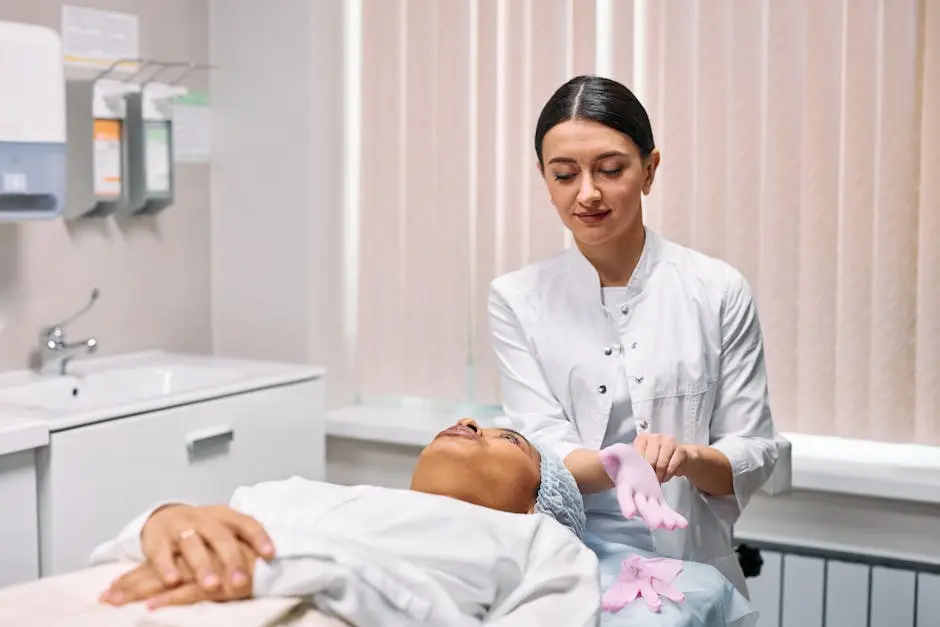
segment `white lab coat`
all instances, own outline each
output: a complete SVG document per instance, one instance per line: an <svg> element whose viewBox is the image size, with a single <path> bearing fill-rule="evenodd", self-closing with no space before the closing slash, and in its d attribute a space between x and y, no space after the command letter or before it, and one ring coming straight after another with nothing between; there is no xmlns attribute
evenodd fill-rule
<svg viewBox="0 0 940 627"><path fill-rule="evenodd" d="M625 338L613 314L602 305L598 274L576 247L492 281L489 305L493 342L500 369L504 412L526 435L549 444L562 458L576 448L599 448L608 429L615 381L626 379L638 432L667 433L682 443L708 444L724 452L732 463L735 495L721 498L706 497L683 478L675 478L663 486L668 503L691 521L687 531L654 531L655 550L668 556L713 564L746 595L746 585L732 547L732 527L751 497L771 475L779 453L768 398L761 330L746 279L726 263L672 243L648 229L644 251L628 286L623 315L628 316Z"/></svg>
<svg viewBox="0 0 940 627"><path fill-rule="evenodd" d="M322 612L341 617L352 624L397 627L416 625L478 626L511 627L557 624L573 627L592 627L600 623L600 571L596 556L566 528L543 514L526 515L500 512L442 496L367 486L348 487L296 478L237 489L229 506L257 518L274 541L277 557L271 564L258 560L253 579L254 597L310 596ZM124 560L143 561L139 534L153 507L133 520L116 539L95 549L92 564Z"/></svg>

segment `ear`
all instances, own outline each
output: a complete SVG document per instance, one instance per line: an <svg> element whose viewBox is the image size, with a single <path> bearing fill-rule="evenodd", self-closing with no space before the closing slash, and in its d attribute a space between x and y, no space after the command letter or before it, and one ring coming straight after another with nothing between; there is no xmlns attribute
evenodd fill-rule
<svg viewBox="0 0 940 627"><path fill-rule="evenodd" d="M655 175L661 160L661 154L658 148L655 148L646 159L644 163L645 175L644 184L642 190L644 195L648 195L651 191L655 179Z"/></svg>

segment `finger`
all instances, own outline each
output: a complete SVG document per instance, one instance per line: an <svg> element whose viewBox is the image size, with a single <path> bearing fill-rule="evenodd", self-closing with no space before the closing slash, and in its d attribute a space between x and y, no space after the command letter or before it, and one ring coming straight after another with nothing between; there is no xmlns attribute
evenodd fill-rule
<svg viewBox="0 0 940 627"><path fill-rule="evenodd" d="M137 566L123 573L112 581L107 590L117 590L127 585L127 582L137 577L139 572L144 566Z"/></svg>
<svg viewBox="0 0 940 627"><path fill-rule="evenodd" d="M638 494L635 498L637 508L642 518L652 530L662 528L663 524L663 519L659 507L653 502L647 499L646 495Z"/></svg>
<svg viewBox="0 0 940 627"><path fill-rule="evenodd" d="M174 585L179 582L180 574L175 567L174 557L179 534L183 529L191 526L193 507L177 504L172 504L157 509L146 523L141 534L142 549L145 557L150 561L161 575L166 585Z"/></svg>
<svg viewBox="0 0 940 627"><path fill-rule="evenodd" d="M633 442L633 447L636 452L641 456L645 456L645 452L648 446L649 442L649 435L645 433L642 433L637 435Z"/></svg>
<svg viewBox="0 0 940 627"><path fill-rule="evenodd" d="M655 468L660 449L660 443L658 439L651 439L648 443L643 454L643 456L650 465L651 467Z"/></svg>
<svg viewBox="0 0 940 627"><path fill-rule="evenodd" d="M656 507L657 507L662 520L662 528L671 531L675 530L678 526L679 522L677 515L675 513L664 500L656 502Z"/></svg>
<svg viewBox="0 0 940 627"><path fill-rule="evenodd" d="M663 482L664 483L679 475L680 470L684 465L687 459L687 454L684 448L678 447L670 459L668 464Z"/></svg>
<svg viewBox="0 0 940 627"><path fill-rule="evenodd" d="M135 581L140 578L144 566L139 566L126 572L114 580L111 584L99 597L99 602L106 603L113 605L120 605L124 603L125 595L125 591L129 588L133 586Z"/></svg>
<svg viewBox="0 0 940 627"><path fill-rule="evenodd" d="M657 594L661 597L664 597L678 603L685 601L685 595L680 591L667 582L654 578L652 581L652 587Z"/></svg>
<svg viewBox="0 0 940 627"><path fill-rule="evenodd" d="M258 554L267 559L273 558L275 554L274 544L262 525L254 518L228 507L223 507L218 514L219 519L223 521L235 531L237 536L249 544Z"/></svg>
<svg viewBox="0 0 940 627"><path fill-rule="evenodd" d="M669 522L673 525L671 529L683 529L687 528L688 524L687 520L684 517L673 510L667 503L663 502L662 505L662 511L665 516L669 518Z"/></svg>
<svg viewBox="0 0 940 627"><path fill-rule="evenodd" d="M150 566L142 572L142 576L137 578L121 591L121 599L120 603L114 603L118 605L140 601L147 599L161 593L167 589L158 572Z"/></svg>
<svg viewBox="0 0 940 627"><path fill-rule="evenodd" d="M220 583L219 576L212 567L211 556L199 530L187 530L191 533L183 533L178 544L178 548L181 554L192 570L199 585L208 590L216 589Z"/></svg>
<svg viewBox="0 0 940 627"><path fill-rule="evenodd" d="M644 580L639 583L640 594L646 602L650 610L658 613L661 609L662 603L656 591L653 589L651 581Z"/></svg>
<svg viewBox="0 0 940 627"><path fill-rule="evenodd" d="M213 571L224 577L226 585L231 585L236 588L240 588L246 585L248 564L247 565L240 547L241 540L237 537L231 527L213 520L208 520L203 526L203 539L213 555L214 560Z"/></svg>
<svg viewBox="0 0 940 627"><path fill-rule="evenodd" d="M214 599L212 593L203 589L196 583L192 583L183 585L153 597L147 603L148 609L155 609L163 607L178 605L188 605Z"/></svg>
<svg viewBox="0 0 940 627"><path fill-rule="evenodd" d="M617 494L618 501L623 515L626 519L631 519L637 516L637 510L635 502L636 494L626 485L618 489Z"/></svg>
<svg viewBox="0 0 940 627"><path fill-rule="evenodd" d="M182 555L176 555L174 558L175 567L179 573L180 577L180 583L193 583L196 579L196 575Z"/></svg>
<svg viewBox="0 0 940 627"><path fill-rule="evenodd" d="M678 451L677 450L674 442L667 441L662 444L654 464L658 480L661 483L665 482L666 473L671 460Z"/></svg>
<svg viewBox="0 0 940 627"><path fill-rule="evenodd" d="M180 579L180 574L175 567L175 537L170 528L161 525L161 527L148 530L147 534L142 536L142 550L144 555L153 565L156 571L160 573L165 584L169 586L177 584Z"/></svg>

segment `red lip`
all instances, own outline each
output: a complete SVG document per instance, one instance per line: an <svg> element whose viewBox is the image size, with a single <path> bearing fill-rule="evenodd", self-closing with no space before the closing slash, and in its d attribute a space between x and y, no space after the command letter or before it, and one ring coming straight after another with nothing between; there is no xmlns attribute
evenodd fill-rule
<svg viewBox="0 0 940 627"><path fill-rule="evenodd" d="M590 224L600 222L610 215L611 211L609 210L590 213L576 213L575 216L583 222Z"/></svg>
<svg viewBox="0 0 940 627"><path fill-rule="evenodd" d="M476 431L468 427L461 425L455 425L439 433L437 437L461 437L473 439L476 439L480 437Z"/></svg>

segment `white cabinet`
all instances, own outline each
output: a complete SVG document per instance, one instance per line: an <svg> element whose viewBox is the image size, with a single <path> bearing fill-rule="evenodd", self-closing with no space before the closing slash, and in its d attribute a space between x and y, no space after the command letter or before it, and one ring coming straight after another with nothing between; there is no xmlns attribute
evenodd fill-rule
<svg viewBox="0 0 940 627"><path fill-rule="evenodd" d="M37 508L35 450L24 450L0 455L0 587L28 581L39 577L39 550L37 536Z"/></svg>
<svg viewBox="0 0 940 627"><path fill-rule="evenodd" d="M38 453L39 497L39 535L42 576L58 574L85 567L93 548L114 537L133 517L162 500L178 500L201 504L226 503L237 486L296 476L325 479L324 378L319 378L178 406L59 431L51 433L49 446Z"/></svg>

